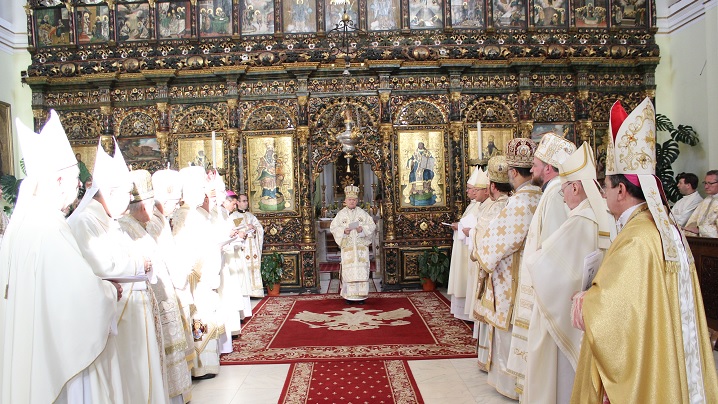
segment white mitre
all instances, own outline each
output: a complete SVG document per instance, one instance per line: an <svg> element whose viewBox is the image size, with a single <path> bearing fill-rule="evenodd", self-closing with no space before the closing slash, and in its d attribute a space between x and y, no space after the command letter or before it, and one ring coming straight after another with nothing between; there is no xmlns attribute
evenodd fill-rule
<svg viewBox="0 0 718 404"><path fill-rule="evenodd" d="M178 200L181 199L182 193L182 180L179 171L167 169L156 171L152 176L152 182L155 193L155 199L163 203L170 199L174 199Z"/></svg>
<svg viewBox="0 0 718 404"><path fill-rule="evenodd" d="M570 141L551 132L544 134L535 151L534 156L543 162L557 168L564 160L576 150L576 146Z"/></svg>
<svg viewBox="0 0 718 404"><path fill-rule="evenodd" d="M182 182L182 201L190 207L196 207L202 205L205 197L205 188L207 183L207 179L205 169L200 166L191 166L180 169L180 174Z"/></svg>
<svg viewBox="0 0 718 404"><path fill-rule="evenodd" d="M27 175L38 178L42 176L63 170L77 164L77 160L68 140L58 115L55 110L50 110L50 118L39 134L28 128L16 117L16 122L19 142Z"/></svg>
<svg viewBox="0 0 718 404"><path fill-rule="evenodd" d="M487 188L489 183L489 179L486 172L481 169L477 165L474 170L471 176L467 182L467 184L475 188Z"/></svg>
<svg viewBox="0 0 718 404"><path fill-rule="evenodd" d="M595 158L593 152L588 143L584 142L575 152L566 158L564 162L558 166L561 183L580 181L586 194L590 205L594 213L598 223L599 243L599 247L606 250L610 244L610 239L612 234L611 227L615 228L615 222L608 211L606 201L601 195L599 186L597 182Z"/></svg>
<svg viewBox="0 0 718 404"><path fill-rule="evenodd" d="M129 194L132 187L132 182L127 165L116 141L113 136L113 142L115 146L115 150L114 157L110 157L105 151L99 140L98 142L96 158L93 170L93 178L92 185L86 192L76 209L68 219L68 222L72 224L80 214L92 200L99 190L106 194L118 189L123 189Z"/></svg>

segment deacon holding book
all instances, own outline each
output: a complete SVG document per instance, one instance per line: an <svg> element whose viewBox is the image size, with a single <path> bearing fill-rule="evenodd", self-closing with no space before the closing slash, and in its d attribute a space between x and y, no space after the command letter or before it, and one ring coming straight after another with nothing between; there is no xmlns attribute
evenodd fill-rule
<svg viewBox="0 0 718 404"><path fill-rule="evenodd" d="M647 97L629 116L618 101L611 109L606 164L606 197L608 208L618 223L619 233L608 250L590 288L574 297L574 323L585 331L576 371L571 402L585 404L610 402L617 403L718 403L718 382L695 264L686 240L668 214L660 181L655 175L655 109Z"/></svg>
<svg viewBox="0 0 718 404"><path fill-rule="evenodd" d="M369 245L371 245L376 226L370 215L362 209L357 206L358 201L359 187L350 185L345 188L345 207L337 213L330 226L330 230L341 250L341 270L340 274L341 286L340 294L348 304L355 302L361 304L368 298L370 277Z"/></svg>

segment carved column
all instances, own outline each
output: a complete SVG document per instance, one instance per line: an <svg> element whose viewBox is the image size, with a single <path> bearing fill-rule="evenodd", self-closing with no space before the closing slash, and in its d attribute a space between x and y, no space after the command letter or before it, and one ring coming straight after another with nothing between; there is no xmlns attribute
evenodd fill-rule
<svg viewBox="0 0 718 404"><path fill-rule="evenodd" d="M451 159L454 161L452 165L456 171L453 176L455 182L451 184L454 189L454 205L457 210L456 217L460 217L461 213L463 212L467 202L465 198L464 186L465 180L471 174L467 172L467 166L463 158L466 153L461 152L469 148L463 146L463 141L464 124L460 121L451 122L449 131L451 136ZM452 95L459 93L452 93Z"/></svg>
<svg viewBox="0 0 718 404"><path fill-rule="evenodd" d="M239 166L238 159L239 159L237 151L239 146L239 131L234 128L227 128L227 135L229 142L229 167L227 167L227 171L229 188L233 190L239 190Z"/></svg>
<svg viewBox="0 0 718 404"><path fill-rule="evenodd" d="M315 242L314 232L313 209L311 204L310 179L309 173L311 170L309 166L309 130L308 126L301 126L297 128L297 137L299 140L299 170L300 174L299 183L301 191L300 197L302 202L301 212L302 216L302 243L311 244Z"/></svg>
<svg viewBox="0 0 718 404"><path fill-rule="evenodd" d="M588 94L588 89L580 89L577 95L576 104L577 118L578 122L577 126L578 142L586 142L593 147L595 144L593 137L593 126L591 118L590 120ZM579 83L581 83L581 75L579 75ZM576 145L580 147L580 144Z"/></svg>
<svg viewBox="0 0 718 404"><path fill-rule="evenodd" d="M34 132L40 132L40 131L46 122L48 117L47 111L43 108L37 108L33 107L33 114Z"/></svg>
<svg viewBox="0 0 718 404"><path fill-rule="evenodd" d="M157 140L160 148L161 158L164 166L169 160L169 116L167 102L157 102L158 120Z"/></svg>
<svg viewBox="0 0 718 404"><path fill-rule="evenodd" d="M114 143L112 138L114 134L112 111L112 107L109 105L101 105L100 109L102 117L102 126L101 143L104 150L110 155L114 155Z"/></svg>
<svg viewBox="0 0 718 404"><path fill-rule="evenodd" d="M530 138L532 133L533 125L533 121L531 113L531 90L520 90L519 99L519 136L525 138Z"/></svg>
<svg viewBox="0 0 718 404"><path fill-rule="evenodd" d="M395 239L394 212L394 193L392 189L392 185L394 181L392 177L392 152L391 148L393 135L393 125L382 123L379 128L379 132L382 138L382 145L383 147L382 154L384 158L383 182L384 188L383 208L385 224L385 240L390 241Z"/></svg>

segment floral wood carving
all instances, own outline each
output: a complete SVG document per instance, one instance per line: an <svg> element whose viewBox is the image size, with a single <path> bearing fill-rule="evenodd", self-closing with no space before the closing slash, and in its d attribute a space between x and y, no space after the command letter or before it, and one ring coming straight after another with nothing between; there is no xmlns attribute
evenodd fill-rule
<svg viewBox="0 0 718 404"><path fill-rule="evenodd" d="M153 118L145 112L139 111L134 111L125 116L119 123L117 135L123 137L152 137L156 136L156 124Z"/></svg>
<svg viewBox="0 0 718 404"><path fill-rule="evenodd" d="M268 103L257 107L248 113L247 117L242 126L242 130L248 131L267 130L281 130L290 129L296 127L296 123L294 119L296 116L295 110L288 110L286 106L279 105L275 103Z"/></svg>
<svg viewBox="0 0 718 404"><path fill-rule="evenodd" d="M223 131L227 126L228 108L226 103L213 104L193 105L176 112L176 116L172 120L172 133L194 133L216 131Z"/></svg>
<svg viewBox="0 0 718 404"><path fill-rule="evenodd" d="M87 110L83 112L62 112L60 116L62 124L65 129L68 139L72 140L89 139L98 139L102 131L101 122L100 109L94 110Z"/></svg>
<svg viewBox="0 0 718 404"><path fill-rule="evenodd" d="M403 105L399 106L396 113L395 124L404 126L407 125L430 125L443 124L448 121L448 110L439 106L438 100L428 100L420 99L418 100L411 100ZM443 105L448 106L448 99L443 96Z"/></svg>
<svg viewBox="0 0 718 404"><path fill-rule="evenodd" d="M479 98L466 109L465 114L465 120L470 123L480 121L480 122L503 123L513 123L518 121L518 115L514 105L510 104L510 101L498 96L487 96ZM516 102L515 97L517 96L513 95L513 102Z"/></svg>
<svg viewBox="0 0 718 404"><path fill-rule="evenodd" d="M535 122L570 122L574 120L573 115L573 109L571 106L567 105L565 101L554 97L549 97L542 100L538 101L533 116Z"/></svg>

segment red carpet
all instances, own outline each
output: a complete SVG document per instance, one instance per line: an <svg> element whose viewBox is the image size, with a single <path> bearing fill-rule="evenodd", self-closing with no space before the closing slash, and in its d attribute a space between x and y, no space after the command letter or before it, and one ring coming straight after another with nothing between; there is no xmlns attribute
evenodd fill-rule
<svg viewBox="0 0 718 404"><path fill-rule="evenodd" d="M339 262L322 262L324 263L319 263L319 272L339 272L341 267ZM372 261L370 264L370 271L375 273L376 269L376 263Z"/></svg>
<svg viewBox="0 0 718 404"><path fill-rule="evenodd" d="M245 364L290 363L300 361L362 359L427 359L472 357L476 355L476 344L472 339L470 327L450 314L449 304L440 294L433 292L395 292L391 293L372 293L364 305L346 305L343 298L334 294L291 296L265 298L255 309L255 313L247 323L243 325L241 335L234 342L234 352L221 356L221 364Z"/></svg>
<svg viewBox="0 0 718 404"><path fill-rule="evenodd" d="M309 362L292 364L278 403L308 403L312 402L337 403L424 403L406 361L398 360L386 361L353 361Z"/></svg>

